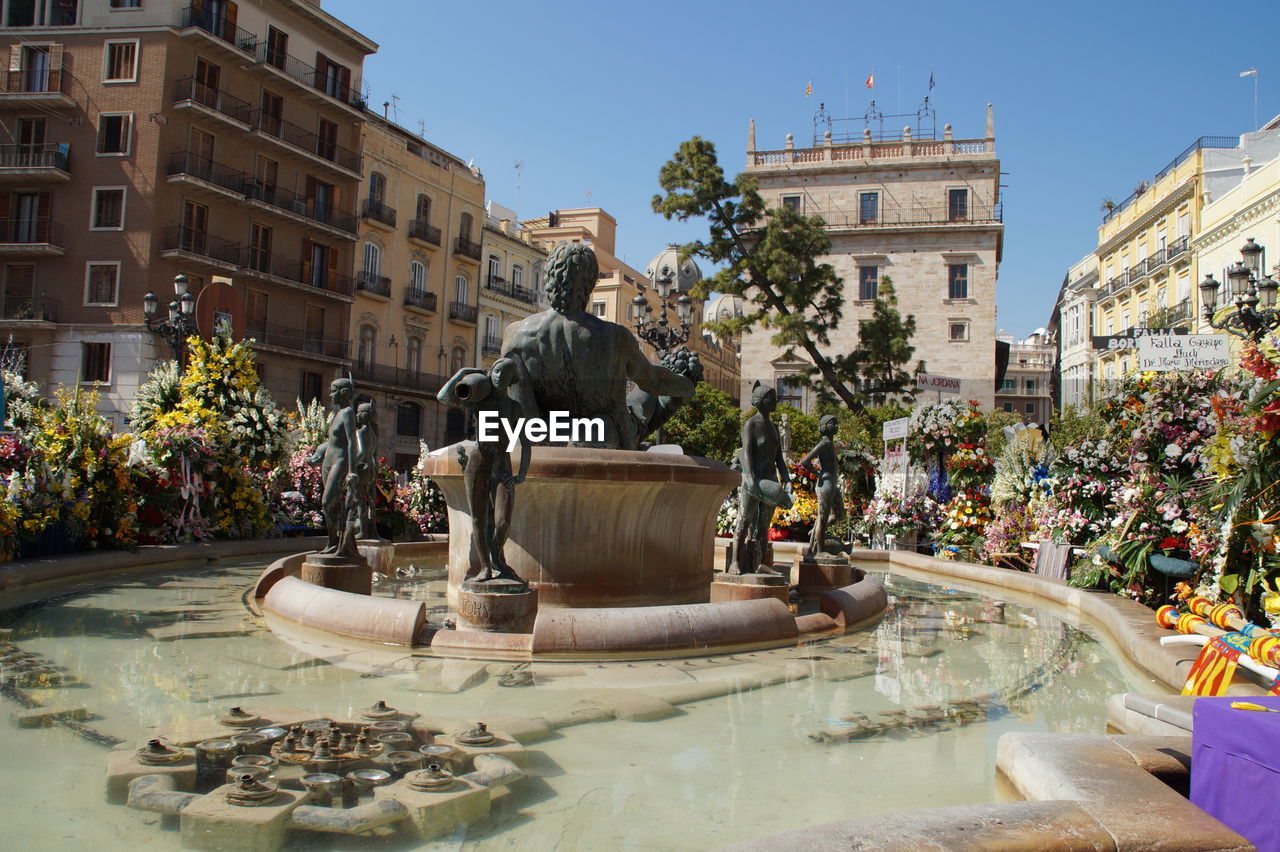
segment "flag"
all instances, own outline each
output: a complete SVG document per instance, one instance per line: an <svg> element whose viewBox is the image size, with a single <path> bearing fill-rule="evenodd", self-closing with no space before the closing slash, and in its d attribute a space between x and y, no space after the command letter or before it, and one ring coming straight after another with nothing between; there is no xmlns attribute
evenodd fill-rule
<svg viewBox="0 0 1280 852"><path fill-rule="evenodd" d="M874 84L874 71L873 73L867 77L865 84L868 89L873 88Z"/></svg>
<svg viewBox="0 0 1280 852"><path fill-rule="evenodd" d="M935 80L934 71L931 67L931 72L928 85L928 90L931 91L935 86Z"/></svg>
<svg viewBox="0 0 1280 852"><path fill-rule="evenodd" d="M812 92L812 81L809 81L806 86L805 93L806 97L811 96Z"/></svg>
<svg viewBox="0 0 1280 852"><path fill-rule="evenodd" d="M1242 78L1249 76L1257 77L1258 72L1256 68L1253 68L1239 73L1239 77Z"/></svg>

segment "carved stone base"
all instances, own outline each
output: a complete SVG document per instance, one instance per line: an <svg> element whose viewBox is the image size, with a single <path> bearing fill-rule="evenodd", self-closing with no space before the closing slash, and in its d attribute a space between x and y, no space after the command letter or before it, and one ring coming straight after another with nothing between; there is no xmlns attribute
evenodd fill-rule
<svg viewBox="0 0 1280 852"><path fill-rule="evenodd" d="M370 595L372 590L372 569L365 558L312 553L307 555L301 567L299 578L309 583L326 588L366 595Z"/></svg>
<svg viewBox="0 0 1280 852"><path fill-rule="evenodd" d="M733 575L717 571L711 586L710 599L712 603L776 598L785 604L789 604L789 591L788 578L782 575L772 574L751 574Z"/></svg>
<svg viewBox="0 0 1280 852"><path fill-rule="evenodd" d="M394 546L392 542L380 539L359 539L356 544L359 552L366 560L373 571L386 576L392 575L394 568Z"/></svg>
<svg viewBox="0 0 1280 852"><path fill-rule="evenodd" d="M853 582L853 569L847 559L836 559L824 554L825 558L820 557L814 561L807 561L800 559L796 560L798 590L801 596L807 598L814 598L831 589L844 587Z"/></svg>
<svg viewBox="0 0 1280 852"><path fill-rule="evenodd" d="M537 612L537 591L518 581L498 581L485 582L465 581L458 590L457 631L480 631L502 633L531 633Z"/></svg>

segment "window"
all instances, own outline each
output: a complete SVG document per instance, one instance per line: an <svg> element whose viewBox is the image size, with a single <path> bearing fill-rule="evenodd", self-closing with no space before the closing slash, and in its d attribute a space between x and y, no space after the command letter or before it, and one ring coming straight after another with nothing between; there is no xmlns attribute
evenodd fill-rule
<svg viewBox="0 0 1280 852"><path fill-rule="evenodd" d="M501 260L495 255L488 256L488 277L490 285L496 284L501 282Z"/></svg>
<svg viewBox="0 0 1280 852"><path fill-rule="evenodd" d="M132 114L100 114L97 138L97 153L107 155L127 155L130 151L130 143L132 119Z"/></svg>
<svg viewBox="0 0 1280 852"><path fill-rule="evenodd" d="M464 367L467 359L465 346L460 345L456 345L451 349L450 369L450 373L453 374Z"/></svg>
<svg viewBox="0 0 1280 852"><path fill-rule="evenodd" d="M969 339L969 320L953 320L949 322L949 340L952 342L967 342Z"/></svg>
<svg viewBox="0 0 1280 852"><path fill-rule="evenodd" d="M1005 394L1011 394L1016 393L1016 380L1007 378L1002 380L1000 389L1000 393Z"/></svg>
<svg viewBox="0 0 1280 852"><path fill-rule="evenodd" d="M407 340L405 368L410 377L417 377L421 371L421 364L423 343L421 337L410 336Z"/></svg>
<svg viewBox="0 0 1280 852"><path fill-rule="evenodd" d="M322 53L317 53L315 82L316 88L331 96L343 101L349 100L351 73L350 69L331 60Z"/></svg>
<svg viewBox="0 0 1280 852"><path fill-rule="evenodd" d="M1177 226L1177 230L1179 238L1189 236L1190 230L1189 213L1183 212L1178 215Z"/></svg>
<svg viewBox="0 0 1280 852"><path fill-rule="evenodd" d="M284 70L287 56L288 34L274 26L269 25L267 34L266 59L267 63L275 67Z"/></svg>
<svg viewBox="0 0 1280 852"><path fill-rule="evenodd" d="M368 276L375 277L380 276L380 266L381 250L375 243L366 243L364 246L363 256L364 270Z"/></svg>
<svg viewBox="0 0 1280 852"><path fill-rule="evenodd" d="M968 264L950 264L948 268L948 299L968 299Z"/></svg>
<svg viewBox="0 0 1280 852"><path fill-rule="evenodd" d="M801 211L801 196L797 195L791 195L789 196L782 196L781 199L782 206L787 209L797 212Z"/></svg>
<svg viewBox="0 0 1280 852"><path fill-rule="evenodd" d="M429 224L431 208L431 200L426 194L420 194L417 199L416 208L416 219L425 224Z"/></svg>
<svg viewBox="0 0 1280 852"><path fill-rule="evenodd" d="M874 266L860 266L858 270L859 272L859 300L867 301L876 299L878 295L878 267Z"/></svg>
<svg viewBox="0 0 1280 852"><path fill-rule="evenodd" d="M469 240L471 235L473 220L472 214L463 212L460 216L459 221L459 235L463 238Z"/></svg>
<svg viewBox="0 0 1280 852"><path fill-rule="evenodd" d="M318 122L317 145L316 153L320 156L331 161L335 161L337 156L337 124L321 117Z"/></svg>
<svg viewBox="0 0 1280 852"><path fill-rule="evenodd" d="M201 254L206 253L207 237L208 207L188 201L184 203L184 211L181 246L183 250Z"/></svg>
<svg viewBox="0 0 1280 852"><path fill-rule="evenodd" d="M46 139L46 120L42 118L19 118L17 122L18 134L17 140L23 151L29 151L31 147L43 145Z"/></svg>
<svg viewBox="0 0 1280 852"><path fill-rule="evenodd" d="M110 8L115 9L138 9L142 8L142 0L110 0Z"/></svg>
<svg viewBox="0 0 1280 852"><path fill-rule="evenodd" d="M878 208L879 192L865 192L860 194L859 201L859 221L863 224L869 224L878 222Z"/></svg>
<svg viewBox="0 0 1280 852"><path fill-rule="evenodd" d="M86 269L85 305L112 306L118 304L118 282L120 270L120 262L89 262Z"/></svg>
<svg viewBox="0 0 1280 852"><path fill-rule="evenodd" d="M800 408L803 400L803 390L797 381L787 377L781 377L776 380L776 391L779 404L789 404Z"/></svg>
<svg viewBox="0 0 1280 852"><path fill-rule="evenodd" d="M1025 404L1025 411L1026 415L1034 417L1036 413L1036 404L1033 402L1029 402Z"/></svg>
<svg viewBox="0 0 1280 852"><path fill-rule="evenodd" d="M302 404L308 404L313 401L318 400L322 401L322 377L320 373L309 371L301 371L299 397Z"/></svg>
<svg viewBox="0 0 1280 852"><path fill-rule="evenodd" d="M263 272L269 272L271 268L271 250L273 234L272 228L255 223L251 224L250 257L250 265L252 269Z"/></svg>
<svg viewBox="0 0 1280 852"><path fill-rule="evenodd" d="M606 312L606 302L597 300L592 302L591 309L592 314L598 317L604 317Z"/></svg>
<svg viewBox="0 0 1280 852"><path fill-rule="evenodd" d="M281 127L283 107L283 98L277 94L263 90L260 101L260 114L258 122L258 129L277 137L281 134Z"/></svg>
<svg viewBox="0 0 1280 852"><path fill-rule="evenodd" d="M469 282L465 275L457 275L455 279L455 301L461 304L468 304L468 298Z"/></svg>
<svg viewBox="0 0 1280 852"><path fill-rule="evenodd" d="M968 189L952 189L948 191L948 221L963 221L968 219Z"/></svg>
<svg viewBox="0 0 1280 852"><path fill-rule="evenodd" d="M511 282L513 289L517 290L517 291L523 288L524 269L519 265L513 265L511 272Z"/></svg>
<svg viewBox="0 0 1280 852"><path fill-rule="evenodd" d="M104 44L104 59L103 82L109 83L120 82L135 82L137 78L137 64L139 43L136 39L127 41L109 41Z"/></svg>
<svg viewBox="0 0 1280 852"><path fill-rule="evenodd" d="M422 262L414 261L410 263L409 289L413 291L425 291L426 287L426 267Z"/></svg>
<svg viewBox="0 0 1280 852"><path fill-rule="evenodd" d="M336 251L331 250L329 246L306 239L303 240L303 282L322 289L327 289L329 284L329 267L336 265L337 255Z"/></svg>
<svg viewBox="0 0 1280 852"><path fill-rule="evenodd" d="M400 404L397 410L396 429L398 436L417 438L421 436L422 407L412 402L405 402Z"/></svg>
<svg viewBox="0 0 1280 852"><path fill-rule="evenodd" d="M376 329L369 325L362 325L359 330L356 361L358 366L368 368L372 366L375 359L376 337Z"/></svg>
<svg viewBox="0 0 1280 852"><path fill-rule="evenodd" d="M122 230L124 225L125 187L94 188L93 197L90 228L94 230Z"/></svg>
<svg viewBox="0 0 1280 852"><path fill-rule="evenodd" d="M7 26L71 26L76 24L77 0L9 0Z"/></svg>
<svg viewBox="0 0 1280 852"><path fill-rule="evenodd" d="M268 293L252 289L248 289L246 293L246 316L249 335L261 335L265 334L268 311Z"/></svg>
<svg viewBox="0 0 1280 852"><path fill-rule="evenodd" d="M104 384L110 383L111 344L98 342L83 342L80 376L80 383L85 384L91 383Z"/></svg>
<svg viewBox="0 0 1280 852"><path fill-rule="evenodd" d="M308 304L305 310L304 347L307 352L315 354L324 354L325 333L325 308Z"/></svg>
<svg viewBox="0 0 1280 852"><path fill-rule="evenodd" d="M376 204L383 204L386 196L386 177L379 173L375 172L370 174L369 191L369 200Z"/></svg>

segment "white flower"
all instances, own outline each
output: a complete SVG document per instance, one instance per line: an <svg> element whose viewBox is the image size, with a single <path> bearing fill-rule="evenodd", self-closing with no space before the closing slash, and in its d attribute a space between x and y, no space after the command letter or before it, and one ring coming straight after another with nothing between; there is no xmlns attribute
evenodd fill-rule
<svg viewBox="0 0 1280 852"><path fill-rule="evenodd" d="M1171 443L1166 447L1165 452L1166 456L1170 458L1177 458L1181 456L1183 452L1182 448L1175 443Z"/></svg>

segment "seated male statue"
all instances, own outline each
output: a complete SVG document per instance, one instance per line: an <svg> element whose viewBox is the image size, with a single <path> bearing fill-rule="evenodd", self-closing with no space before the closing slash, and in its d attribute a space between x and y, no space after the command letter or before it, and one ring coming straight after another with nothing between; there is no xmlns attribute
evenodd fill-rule
<svg viewBox="0 0 1280 852"><path fill-rule="evenodd" d="M694 390L692 380L648 361L630 330L587 312L589 298L598 278L598 261L589 245L566 243L555 247L545 264L546 291L552 307L507 327L501 354L519 367L520 379L511 386L511 397L519 404L524 416L546 418L551 411L567 411L572 418L602 418L604 425L604 441L597 445L630 450L638 449L645 426L637 423L628 408L627 381L632 381L641 390L659 397L688 398Z"/></svg>

